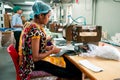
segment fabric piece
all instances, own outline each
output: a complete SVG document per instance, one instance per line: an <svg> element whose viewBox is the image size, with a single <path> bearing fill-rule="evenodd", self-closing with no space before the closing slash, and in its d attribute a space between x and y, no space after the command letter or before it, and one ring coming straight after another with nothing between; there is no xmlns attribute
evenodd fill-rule
<svg viewBox="0 0 120 80"><path fill-rule="evenodd" d="M115 60L120 61L120 51L116 48L112 46L103 46L99 47L91 53L97 54L96 55L96 56L107 59L111 59Z"/></svg>
<svg viewBox="0 0 120 80"><path fill-rule="evenodd" d="M55 57L49 56L43 59L43 60L51 63L57 66L65 68L66 66L66 64L63 57Z"/></svg>

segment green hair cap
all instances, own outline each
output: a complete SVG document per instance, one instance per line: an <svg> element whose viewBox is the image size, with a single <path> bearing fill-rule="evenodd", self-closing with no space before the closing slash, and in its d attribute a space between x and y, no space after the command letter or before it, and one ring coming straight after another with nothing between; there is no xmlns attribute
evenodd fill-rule
<svg viewBox="0 0 120 80"><path fill-rule="evenodd" d="M16 6L13 8L13 12L15 12L15 13L19 10L23 10L19 7L21 6Z"/></svg>

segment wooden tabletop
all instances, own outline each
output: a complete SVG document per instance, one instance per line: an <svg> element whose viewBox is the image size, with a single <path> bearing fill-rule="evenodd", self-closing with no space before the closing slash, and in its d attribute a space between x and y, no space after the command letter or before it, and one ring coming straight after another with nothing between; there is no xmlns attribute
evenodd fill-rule
<svg viewBox="0 0 120 80"><path fill-rule="evenodd" d="M120 66L120 61L111 60L95 57L85 57L75 56L71 56L65 55L65 58L66 56L69 61L70 61L78 68L92 80L114 80L118 78L119 78L118 80L120 80ZM97 72L97 73L90 70L86 68L78 63L79 60L87 60L91 62L91 63L104 69L102 72Z"/></svg>

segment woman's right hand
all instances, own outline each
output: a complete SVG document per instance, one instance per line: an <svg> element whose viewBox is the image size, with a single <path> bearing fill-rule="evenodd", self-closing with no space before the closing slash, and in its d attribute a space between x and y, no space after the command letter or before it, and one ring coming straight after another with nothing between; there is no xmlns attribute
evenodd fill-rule
<svg viewBox="0 0 120 80"><path fill-rule="evenodd" d="M53 49L53 54L55 54L59 53L61 49L54 46L53 45L52 51Z"/></svg>

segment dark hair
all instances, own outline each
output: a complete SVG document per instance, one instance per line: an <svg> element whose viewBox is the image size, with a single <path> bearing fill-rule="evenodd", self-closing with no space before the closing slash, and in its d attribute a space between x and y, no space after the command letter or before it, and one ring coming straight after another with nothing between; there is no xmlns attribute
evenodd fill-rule
<svg viewBox="0 0 120 80"><path fill-rule="evenodd" d="M46 13L40 13L45 16L50 12L50 10ZM40 16L36 14L35 13L34 18L38 19L39 17L37 16Z"/></svg>

